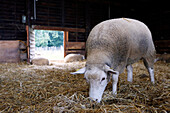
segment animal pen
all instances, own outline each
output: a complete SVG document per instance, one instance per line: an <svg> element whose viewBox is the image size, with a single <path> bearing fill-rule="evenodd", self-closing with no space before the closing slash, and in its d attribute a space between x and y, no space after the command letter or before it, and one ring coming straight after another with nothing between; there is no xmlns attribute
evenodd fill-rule
<svg viewBox="0 0 170 113"><path fill-rule="evenodd" d="M4 113L9 112L41 112L45 113L52 112L56 113L65 112L76 112L99 113L97 112L108 113L110 112L115 113L166 113L170 112L170 39L170 32L169 34L170 24L169 18L170 10L168 3L162 1L142 0L137 1L101 0L22 0L1 0L0 3L0 112ZM89 85L84 78L84 75L71 75L70 72L74 72L79 69L85 66L86 60L67 63L50 61L50 65L31 65L30 63L33 58L35 58L35 30L40 30L63 31L63 42L64 56L71 54L80 54L86 56L86 41L89 33L95 25L105 20L124 17L133 18L143 22L148 26L151 31L154 43L157 53L154 66L155 80L155 85L151 84L148 73L142 62L140 61L132 65L134 69L133 72L134 78L132 83L127 82L127 71L125 70L119 77L117 97L112 95L112 81L110 81L106 88L101 103L94 102L89 99Z"/></svg>

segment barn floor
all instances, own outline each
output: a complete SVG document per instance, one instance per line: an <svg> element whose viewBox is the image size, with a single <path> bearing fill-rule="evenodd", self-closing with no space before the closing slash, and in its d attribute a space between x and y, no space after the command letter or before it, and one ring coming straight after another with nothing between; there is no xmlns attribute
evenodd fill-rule
<svg viewBox="0 0 170 113"><path fill-rule="evenodd" d="M16 64L0 64L0 112L57 112L55 113L62 112L106 112L135 113L157 113L159 112L164 113L168 113L170 110L170 63L166 63L159 61L155 64L155 74L156 84L152 85L149 80L148 74L142 62L135 63L133 66L134 68L134 80L132 84L128 83L126 79L126 72L120 75L119 79L118 90L118 95L115 97L112 96L111 89L111 81L108 85L104 93L102 101L100 104L92 102L88 99L88 85L84 79L83 80L83 75L70 75L69 73L75 70L84 66L85 62L77 63L59 64L48 66L38 66L30 65L22 63Z"/></svg>

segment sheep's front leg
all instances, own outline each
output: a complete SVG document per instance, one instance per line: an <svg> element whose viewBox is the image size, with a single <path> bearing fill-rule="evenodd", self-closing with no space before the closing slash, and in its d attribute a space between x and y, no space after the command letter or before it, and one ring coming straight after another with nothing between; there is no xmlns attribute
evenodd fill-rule
<svg viewBox="0 0 170 113"><path fill-rule="evenodd" d="M112 82L112 87L113 95L116 95L117 93L117 85L118 81L119 73L115 74L112 75L113 84Z"/></svg>
<svg viewBox="0 0 170 113"><path fill-rule="evenodd" d="M125 68L127 68L127 81L132 82L133 78L133 69L132 65L129 65Z"/></svg>

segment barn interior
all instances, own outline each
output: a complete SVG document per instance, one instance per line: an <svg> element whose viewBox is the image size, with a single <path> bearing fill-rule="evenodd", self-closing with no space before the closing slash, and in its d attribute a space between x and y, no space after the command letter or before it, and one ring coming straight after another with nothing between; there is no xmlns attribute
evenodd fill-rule
<svg viewBox="0 0 170 113"><path fill-rule="evenodd" d="M168 3L164 2L148 0L141 0L137 1L133 0L132 1L114 0L100 0L102 1L94 0L55 0L57 1L49 0L48 2L44 0L1 0L0 4L1 10L1 17L0 38L1 48L0 52L4 54L0 58L0 62L16 62L25 60L30 61L31 58L35 56L35 41L34 30L53 30L64 31L64 56L70 53L77 53L85 55L85 43L89 33L94 26L99 23L105 20L116 18L120 18L124 17L131 18L139 20L143 22L148 26L152 33L153 39L156 49L157 53L163 54L164 53L170 53L170 40L169 42L170 33L169 35L170 25L169 18L170 10L168 6ZM9 48L13 48L13 50L9 51ZM11 54L10 56L7 54Z"/></svg>
<svg viewBox="0 0 170 113"><path fill-rule="evenodd" d="M158 113L156 112L168 113L170 106L169 96L170 60L170 20L170 9L168 1L138 0L124 1L126 0L45 0L0 0L0 96L0 112L134 112L138 113L145 112L151 113L149 112ZM119 77L118 93L117 97L113 97L111 93L111 83L109 83L104 94L102 102L100 104L92 102L88 99L88 85L83 78L83 75L70 75L71 72L84 66L85 62L68 63L52 65L52 64L45 66L30 65L31 61L36 55L35 49L36 43L35 34L35 30L63 31L63 56L74 53L75 54L80 54L85 56L85 51L86 41L91 30L94 26L103 21L115 18L131 18L139 20L145 23L151 31L158 58L157 60L164 60L155 62L155 76L156 82L155 86L150 83L148 74L142 63L140 62L134 64L134 83L131 84L127 82L126 77L127 72L126 71Z"/></svg>

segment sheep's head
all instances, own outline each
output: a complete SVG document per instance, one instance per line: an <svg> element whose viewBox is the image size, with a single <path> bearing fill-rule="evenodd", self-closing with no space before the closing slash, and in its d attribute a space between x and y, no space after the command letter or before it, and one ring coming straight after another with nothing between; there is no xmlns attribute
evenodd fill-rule
<svg viewBox="0 0 170 113"><path fill-rule="evenodd" d="M91 66L87 66L75 72L71 73L72 74L84 74L84 76L86 80L89 84L90 85L89 94L90 98L95 101L100 102L102 98L103 93L110 79L110 74L114 74L118 72L112 70L111 68L110 70L110 67L106 65L103 65L101 69L101 65L99 69L99 66L97 66L89 65Z"/></svg>

